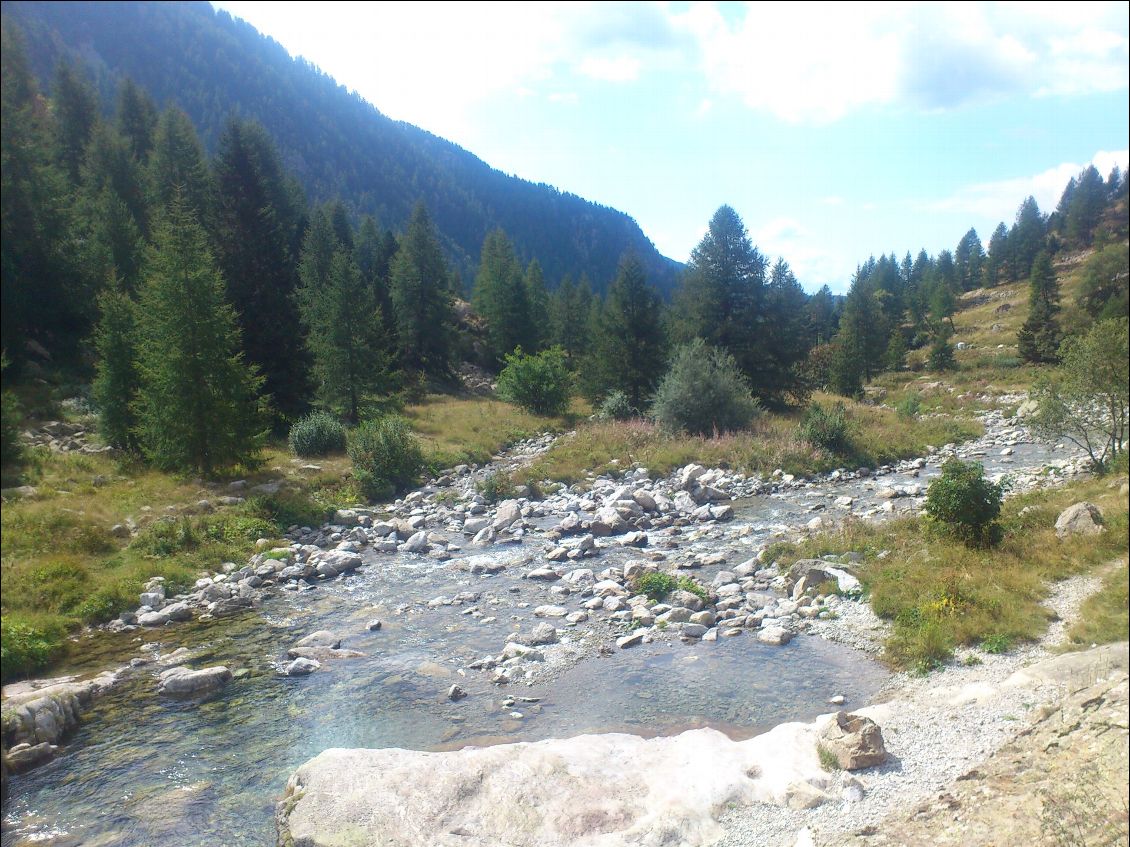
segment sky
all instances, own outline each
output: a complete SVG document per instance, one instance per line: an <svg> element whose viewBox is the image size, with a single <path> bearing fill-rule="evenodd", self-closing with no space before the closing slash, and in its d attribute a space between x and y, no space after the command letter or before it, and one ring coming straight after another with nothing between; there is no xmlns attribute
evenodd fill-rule
<svg viewBox="0 0 1130 847"><path fill-rule="evenodd" d="M761 252L787 260L806 289L845 290L856 267L870 255L952 249L972 225L986 245L998 222L1011 223L1022 200L1032 194L1046 213L1053 210L1068 179L1093 162L1106 177L1114 165L1128 170L1129 5L1125 2L957 4L849 3L494 3L214 2L353 89L385 114L452 140L501 171L554 186L630 214L663 254L685 262L720 204L735 208Z"/></svg>

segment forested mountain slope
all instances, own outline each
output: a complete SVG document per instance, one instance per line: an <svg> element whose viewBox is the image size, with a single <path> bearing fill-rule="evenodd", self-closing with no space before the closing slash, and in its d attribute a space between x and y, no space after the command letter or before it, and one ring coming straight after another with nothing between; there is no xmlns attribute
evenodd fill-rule
<svg viewBox="0 0 1130 847"><path fill-rule="evenodd" d="M394 121L302 59L292 59L283 47L251 26L201 2L5 2L2 11L24 31L31 66L47 92L61 58L80 61L110 104L120 78L128 77L150 93L160 106L175 104L188 114L211 151L230 114L260 121L280 147L286 169L300 180L312 202L341 198L355 214L373 213L384 227L402 230L416 201L424 200L442 237L444 246L468 285L474 274L485 235L498 226L510 234L521 259L538 258L551 289L566 274L586 274L601 293L613 279L621 253L631 249L641 257L651 283L669 296L679 264L661 256L630 216L543 184L535 184L500 172L459 146L406 123Z"/></svg>

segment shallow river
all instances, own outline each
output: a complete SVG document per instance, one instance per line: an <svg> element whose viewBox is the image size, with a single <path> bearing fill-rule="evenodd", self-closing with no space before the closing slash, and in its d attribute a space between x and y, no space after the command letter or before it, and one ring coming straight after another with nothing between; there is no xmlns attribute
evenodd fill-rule
<svg viewBox="0 0 1130 847"><path fill-rule="evenodd" d="M533 606L556 601L545 585L519 579L526 561L540 562L541 543L536 537L519 546L503 545L483 552L514 563L497 576L472 576L456 565L410 555L365 556L366 566L351 576L307 591L270 593L261 608L240 618L113 635L103 633L83 642L78 670L100 669L185 646L198 652L190 666L226 665L241 674L216 695L203 701L180 702L156 695L156 666L139 668L94 703L55 761L11 781L2 837L3 847L36 844L114 847L275 844L274 804L292 770L327 747L402 747L428 750L612 731L657 736L707 724L744 738L787 720L807 720L827 710L831 694L845 694L848 705L865 703L889 676L884 667L858 651L814 637L800 636L784 647L763 646L750 636L709 643L662 640L601 658L590 644L585 658L545 682L494 687L487 672L457 672L475 658L499 654L510 631L531 626ZM682 539L679 551L724 550L729 568L753 554L775 528L802 526L815 515L834 513L830 500L846 494L865 504L879 486L924 484L937 470L929 465L920 471L793 491L736 503L738 518L725 526L725 538ZM330 662L310 677L288 678L277 672L289 646L316 629L333 629L365 657ZM1016 443L1013 456L1003 459L995 442L979 457L991 472L1036 468L1053 456L1046 447ZM462 592L481 592L475 603L427 609L427 599ZM598 571L640 554L617 548L583 564ZM459 683L471 696L454 704L445 697L450 684ZM714 566L695 574L707 583L720 568ZM600 621L591 625L609 639L614 632ZM365 628L372 617L385 623L376 633ZM473 604L483 616L463 613Z"/></svg>

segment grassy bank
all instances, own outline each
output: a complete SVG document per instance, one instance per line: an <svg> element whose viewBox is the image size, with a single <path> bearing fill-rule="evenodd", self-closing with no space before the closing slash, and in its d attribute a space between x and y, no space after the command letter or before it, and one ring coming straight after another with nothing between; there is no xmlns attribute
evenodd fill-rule
<svg viewBox="0 0 1130 847"><path fill-rule="evenodd" d="M293 457L281 443L266 448L261 467L208 481L160 472L110 456L52 452L46 448L31 449L20 481L37 489L33 498L6 500L0 517L3 540L1 566L3 680L42 671L65 655L69 634L84 625L104 622L137 605L138 594L149 577L164 576L171 593L189 588L204 570L215 570L225 561L245 562L259 538L278 539L290 525L322 523L333 507L361 501L345 455L306 460ZM404 411L424 443L429 466L442 467L462 462L484 462L514 440L567 426L572 418L552 419L529 415L496 400L430 397ZM276 494L254 494L257 483L283 481ZM133 523L137 528L132 537L116 537L110 528ZM218 498L235 493L246 497L240 505L222 506ZM246 490L232 491L228 483L237 478L246 480Z"/></svg>
<svg viewBox="0 0 1130 847"><path fill-rule="evenodd" d="M796 435L801 412L763 414L749 431L710 438L664 434L654 424L640 420L624 422L587 423L579 427L575 436L559 441L549 452L521 474L523 480L573 482L591 474L626 468L636 461L656 474L664 474L689 462L767 474L778 468L802 476L846 467L874 466L924 454L927 445L939 446L976 437L984 430L976 420L954 416L920 416L910 419L901 417L892 410L844 400L850 425L849 443L845 450L835 453L807 444ZM813 399L827 407L841 398L819 395Z"/></svg>
<svg viewBox="0 0 1130 847"><path fill-rule="evenodd" d="M1093 569L1126 552L1128 539L1126 498L1119 490L1124 477L1089 480L1061 489L1030 494L1007 500L1002 514L1003 542L992 550L972 550L954 541L928 538L919 519L906 519L877 526L858 521L850 523L839 532L818 536L797 545L778 545L769 552L784 565L798 559L855 550L865 556L859 572L873 610L893 624L885 655L894 666L926 671L948 660L957 646L979 646L993 653L1041 636L1050 620L1041 602L1048 594L1050 582ZM1110 577L1111 589L1090 600L1084 611L1082 628L1071 637L1086 643L1126 639L1126 566ZM1075 537L1060 542L1054 531L1054 521L1064 508L1082 499L1097 504L1106 516L1106 531L1097 537ZM1121 577L1121 601L1117 592Z"/></svg>

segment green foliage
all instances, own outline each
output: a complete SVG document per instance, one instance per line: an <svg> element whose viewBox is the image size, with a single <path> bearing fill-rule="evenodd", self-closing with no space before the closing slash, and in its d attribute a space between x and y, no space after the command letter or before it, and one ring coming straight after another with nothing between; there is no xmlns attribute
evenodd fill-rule
<svg viewBox="0 0 1130 847"><path fill-rule="evenodd" d="M992 654L1006 654L1011 647L1012 641L1007 635L997 633L991 634L982 639L981 644L981 648L985 653Z"/></svg>
<svg viewBox="0 0 1130 847"><path fill-rule="evenodd" d="M895 407L896 412L901 419L906 420L912 420L918 417L921 410L921 398L919 394L913 393L905 396Z"/></svg>
<svg viewBox="0 0 1130 847"><path fill-rule="evenodd" d="M602 421L624 421L639 416L638 410L632 406L627 395L622 391L614 390L603 399L597 412L597 418Z"/></svg>
<svg viewBox="0 0 1130 847"><path fill-rule="evenodd" d="M678 579L676 588L693 594L705 602L710 601L710 595L708 590L694 578L688 575L682 575Z"/></svg>
<svg viewBox="0 0 1130 847"><path fill-rule="evenodd" d="M1030 287L1029 315L1017 335L1019 354L1024 361L1034 363L1055 363L1059 361L1059 348L1062 336L1058 321L1060 295L1058 282L1048 253L1040 253L1032 265Z"/></svg>
<svg viewBox="0 0 1130 847"><path fill-rule="evenodd" d="M406 369L440 377L446 377L451 369L453 312L450 291L447 286L448 270L434 227L422 201L415 208L392 265L391 276L391 298L398 334L398 350L401 362Z"/></svg>
<svg viewBox="0 0 1130 847"><path fill-rule="evenodd" d="M988 546L999 540L999 528L996 522L1001 510L1004 489L1002 484L989 482L985 477L982 465L974 462L967 463L954 458L943 464L941 476L930 482L927 492L925 511L933 526L971 546Z"/></svg>
<svg viewBox="0 0 1130 847"><path fill-rule="evenodd" d="M479 270L475 280L473 302L477 312L485 320L489 359L488 365L492 367L502 362L509 353L520 347L531 349L536 342L532 330L528 297L522 270L515 255L513 246L503 230L496 228L487 235L482 246Z"/></svg>
<svg viewBox="0 0 1130 847"><path fill-rule="evenodd" d="M657 390L651 413L665 430L705 435L735 431L748 427L760 411L758 402L751 394L749 386L734 358L723 350L710 347L700 339L695 340L677 349L670 368Z"/></svg>
<svg viewBox="0 0 1130 847"><path fill-rule="evenodd" d="M403 418L389 415L376 420L363 422L351 435L348 442L348 454L353 463L353 473L365 496L373 500L386 498L414 482L424 465L424 458L420 445Z"/></svg>
<svg viewBox="0 0 1130 847"><path fill-rule="evenodd" d="M498 393L501 398L516 405L530 413L544 415L559 415L564 413L568 406L571 383L564 352L561 348L554 347L534 355L525 355L520 348L505 357L506 364L498 379Z"/></svg>
<svg viewBox="0 0 1130 847"><path fill-rule="evenodd" d="M797 433L800 439L812 445L840 455L849 449L850 427L845 408L843 403L838 402L829 411L816 402L807 408L798 427Z"/></svg>
<svg viewBox="0 0 1130 847"><path fill-rule="evenodd" d="M95 331L94 342L98 354L97 371L92 390L99 415L99 431L106 443L116 448L131 449L137 447L135 404L140 384L137 357L137 330L133 302L127 293L113 285L99 299L101 319Z"/></svg>
<svg viewBox="0 0 1130 847"><path fill-rule="evenodd" d="M957 369L957 364L953 347L949 342L948 333L938 332L930 343L927 365L931 371L940 373Z"/></svg>
<svg viewBox="0 0 1130 847"><path fill-rule="evenodd" d="M826 771L833 772L841 770L838 758L834 752L823 744L817 743L817 752L821 768Z"/></svg>
<svg viewBox="0 0 1130 847"><path fill-rule="evenodd" d="M884 359L884 365L887 370L894 371L901 371L906 369L907 344L905 336L901 328L896 327L891 333Z"/></svg>
<svg viewBox="0 0 1130 847"><path fill-rule="evenodd" d="M20 441L20 429L22 421L22 413L20 403L13 392L4 390L0 399L0 467L7 468L14 468L19 465L24 457L24 449ZM0 359L0 372L7 369L9 363L5 354Z"/></svg>
<svg viewBox="0 0 1130 847"><path fill-rule="evenodd" d="M632 591L636 594L646 594L650 599L660 602L679 587L679 579L673 574L661 571L646 571L632 579Z"/></svg>
<svg viewBox="0 0 1130 847"><path fill-rule="evenodd" d="M512 479L508 475L495 472L489 474L480 482L476 484L476 488L489 503L493 504L513 497L515 492Z"/></svg>
<svg viewBox="0 0 1130 847"><path fill-rule="evenodd" d="M386 381L384 324L373 287L366 282L346 247L334 235L323 210L307 235L300 275L303 283L298 292L301 317L307 328L307 346L312 356L319 400L351 421L358 421L366 398L380 389Z"/></svg>
<svg viewBox="0 0 1130 847"><path fill-rule="evenodd" d="M1082 282L1079 295L1079 304L1092 318L1099 320L1126 316L1130 309L1130 246L1124 242L1109 245L1091 255L1084 264Z"/></svg>
<svg viewBox="0 0 1130 847"><path fill-rule="evenodd" d="M346 435L344 427L337 418L325 411L316 411L299 420L292 425L288 437L289 448L296 456L303 457L323 456L344 451L346 447Z"/></svg>
<svg viewBox="0 0 1130 847"><path fill-rule="evenodd" d="M1064 344L1062 366L1053 374L1046 376L1037 383L1034 394L1038 402L1038 411L1032 422L1036 431L1050 437L1067 439L1086 451L1094 467L1101 472L1123 453L1128 432L1127 406L1130 402L1130 365L1130 346L1127 317L1098 321L1083 337L1070 339Z"/></svg>
<svg viewBox="0 0 1130 847"><path fill-rule="evenodd" d="M586 395L594 399L616 390L625 394L629 405L640 408L653 391L665 365L665 340L661 319L661 305L658 293L647 283L643 265L635 255L622 257L616 278L610 288L596 327L592 353L584 362L582 377Z"/></svg>
<svg viewBox="0 0 1130 847"><path fill-rule="evenodd" d="M147 280L142 291L138 315L140 332L138 360L141 377L138 406L139 432L142 449L147 458L162 469L192 469L205 473L254 460L264 436L257 394L263 380L243 361L234 311L223 300L223 282L212 261L206 235L184 205L175 201L159 228Z"/></svg>
<svg viewBox="0 0 1130 847"><path fill-rule="evenodd" d="M56 625L37 625L14 619L12 615L6 614L0 620L0 665L3 683L15 679L28 677L45 668L65 650L62 628Z"/></svg>

